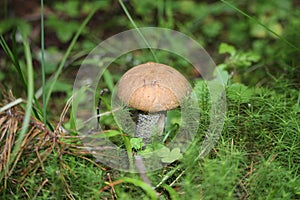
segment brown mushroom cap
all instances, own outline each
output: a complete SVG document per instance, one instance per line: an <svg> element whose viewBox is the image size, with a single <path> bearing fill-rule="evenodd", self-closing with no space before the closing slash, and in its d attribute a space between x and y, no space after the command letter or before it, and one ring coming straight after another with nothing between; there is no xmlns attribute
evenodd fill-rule
<svg viewBox="0 0 300 200"><path fill-rule="evenodd" d="M150 62L133 67L129 70L122 76L118 86L118 95L121 100L127 105L142 111L151 112L156 112L170 110L175 108L179 106L181 101L184 97L190 93L191 89L188 82L183 75L173 68L169 66L159 63Z"/></svg>

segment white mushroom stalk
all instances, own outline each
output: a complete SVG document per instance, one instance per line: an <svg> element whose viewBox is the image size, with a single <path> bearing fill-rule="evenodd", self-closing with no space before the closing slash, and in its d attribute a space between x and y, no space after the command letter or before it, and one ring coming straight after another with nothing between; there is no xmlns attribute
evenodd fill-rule
<svg viewBox="0 0 300 200"><path fill-rule="evenodd" d="M147 144L151 142L154 135L160 134L163 132L166 113L169 110L179 107L181 102L191 91L189 84L185 77L172 67L162 64L150 62L139 65L132 68L123 75L118 86L118 96L127 106L139 110L135 136L142 138L144 143Z"/></svg>
<svg viewBox="0 0 300 200"><path fill-rule="evenodd" d="M165 112L151 113L144 113L140 112L138 115L136 130L135 136L143 139L143 142L146 144L151 143L151 142L154 137L154 136L158 137L162 135L164 130L165 118Z"/></svg>

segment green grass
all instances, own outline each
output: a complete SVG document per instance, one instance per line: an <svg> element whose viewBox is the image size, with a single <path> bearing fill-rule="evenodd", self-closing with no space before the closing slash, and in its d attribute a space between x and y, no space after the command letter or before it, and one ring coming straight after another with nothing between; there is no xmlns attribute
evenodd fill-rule
<svg viewBox="0 0 300 200"><path fill-rule="evenodd" d="M26 82L27 84L27 99L26 108L21 130L20 133L16 139L16 142L14 146L6 166L5 165L6 170L2 170L0 175L0 179L3 180L5 175L4 173L8 173L8 176L11 172L8 171L13 171L15 166L14 164L12 167L12 164L15 160L18 152L19 152L21 148L21 144L24 139L25 135L28 130L30 119L32 112L33 103L34 97L33 99L34 93L34 74L33 70L31 53L30 49L29 44L26 38L23 38L24 52L26 60L27 70L27 75L28 77ZM27 37L25 36L23 35L23 37ZM5 184L6 186L6 181Z"/></svg>
<svg viewBox="0 0 300 200"><path fill-rule="evenodd" d="M281 61L277 61L276 49L283 45L293 48L293 53L299 53L297 44L290 45L290 41L283 38L290 33L283 34L275 40L266 36L265 39L252 41L248 33L240 34L239 29L232 24L229 17L234 12L233 16L240 15L251 21L247 26L250 30L255 25L262 26L268 32L274 33L272 29L257 20L266 10L279 8L267 3L262 4L262 11L249 15L233 3L223 1L212 4L197 4L193 2L176 2L173 6L168 2L160 1L156 4L151 1L132 1L136 9L129 9L122 0L119 6L127 13L118 15L119 20L127 23L126 27L135 27L151 25L150 15L157 12L158 22L169 28L176 28L193 36L205 45L214 39L219 42L215 50L217 57L222 57L217 64L222 76L228 78L226 89L227 112L221 137L207 157L199 157L199 148L204 133L209 125L210 105L208 91L198 86L203 84L201 78L196 78L191 82L195 87L201 113L200 119L199 134L183 157L161 169L147 173L153 187L143 182L139 174L129 173L112 169L100 163L95 163L94 157L85 151L74 127L74 119L68 108L71 102L52 95L54 86L64 74L63 69L67 62L75 57L72 51L85 51L83 41L89 40L87 25L93 18L97 9L108 9L103 1L100 7L94 8L85 16L66 49L54 73L48 75L49 79L46 83L49 87L43 99L43 108L39 104L38 99L34 98L35 85L41 83L34 78L39 74L35 70L31 60L35 60L34 49L29 46L28 39L29 35L23 34L22 43L14 41L11 47L7 36L1 36L0 43L6 54L5 64L16 67L8 73L16 72L26 93L14 93L19 89L11 87L17 102L5 87L15 86L9 82L2 89L0 105L0 147L1 153L0 174L0 199L172 199L271 199L300 199L300 88L296 81L297 61L284 54ZM232 46L223 44L229 38L221 39L216 25L214 30L207 30L202 33L209 37L204 42L193 23L201 23L202 16L213 24L219 22L219 13L224 13L226 20L222 21L229 27L229 33L234 33L238 37L248 38L246 47L235 44L239 39L230 42ZM174 65L189 65L183 59L154 50L145 53L135 52L123 56L114 62L122 72L126 70L126 65L130 66L137 62L156 59L169 61ZM99 83L100 87L108 87L111 91L122 74L107 71L103 82ZM102 126L113 129L117 128L112 115L101 117ZM53 100L62 106L66 106L64 111L54 112L51 107L46 107L49 113L45 113L45 105ZM110 95L104 95L102 111L109 107ZM188 19L185 23L176 22L176 12ZM287 20L285 14L279 13L274 21ZM271 50L263 51L264 41L270 41ZM193 13L190 7L200 9L205 8L202 13ZM52 122L46 115L55 115L58 122ZM241 7L251 10L251 4L241 3ZM61 126L69 127L67 134L61 130ZM130 147L129 138L125 137L126 148ZM288 3L283 2L281 6L291 9ZM264 60L266 55L270 56L274 61ZM191 77L192 72L182 72ZM27 97L22 101L18 98L23 96ZM291 16L295 23L297 16ZM74 5L68 3L66 9ZM219 44L223 49L218 52ZM116 144L124 141L117 139ZM43 69L41 75L47 75ZM70 122L63 118L70 117ZM253 65L257 70L251 71ZM50 126L42 126L45 122Z"/></svg>

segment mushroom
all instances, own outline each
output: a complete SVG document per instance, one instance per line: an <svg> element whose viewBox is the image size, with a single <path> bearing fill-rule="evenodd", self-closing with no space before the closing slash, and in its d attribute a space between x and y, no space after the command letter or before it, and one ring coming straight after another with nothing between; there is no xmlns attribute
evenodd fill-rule
<svg viewBox="0 0 300 200"><path fill-rule="evenodd" d="M160 135L163 133L166 113L169 110L177 108L183 100L191 91L189 83L183 75L173 68L169 66L159 63L149 62L134 67L127 71L120 79L118 87L118 96L123 103L127 106L138 110L137 122L135 136L143 139L144 144L149 144L153 136L157 134Z"/></svg>

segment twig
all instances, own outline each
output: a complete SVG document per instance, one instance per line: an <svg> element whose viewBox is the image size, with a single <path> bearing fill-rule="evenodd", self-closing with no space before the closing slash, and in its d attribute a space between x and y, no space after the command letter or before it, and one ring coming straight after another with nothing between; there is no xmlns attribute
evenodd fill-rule
<svg viewBox="0 0 300 200"><path fill-rule="evenodd" d="M47 177L42 183L38 189L37 190L37 191L32 199L35 200L36 199L38 194L44 186L48 181Z"/></svg>
<svg viewBox="0 0 300 200"><path fill-rule="evenodd" d="M62 113L61 113L59 121L54 132L54 134L55 132L57 136L58 134L56 133L61 132L59 131L62 126L61 126L64 121L65 117L66 114L70 107L72 102L73 102L73 94L68 100L63 109Z"/></svg>
<svg viewBox="0 0 300 200"><path fill-rule="evenodd" d="M108 189L111 187L115 187L114 186L119 184L123 182L123 180L122 179L109 183L98 191L99 193L99 194Z"/></svg>
<svg viewBox="0 0 300 200"><path fill-rule="evenodd" d="M114 186L111 187L112 196L113 194L112 199L116 199L117 197L116 192L114 188ZM110 185L112 182L110 175L110 173L107 173L108 178L109 180Z"/></svg>
<svg viewBox="0 0 300 200"><path fill-rule="evenodd" d="M182 171L170 185L171 186L173 186L182 176L185 172L185 171L186 170Z"/></svg>
<svg viewBox="0 0 300 200"><path fill-rule="evenodd" d="M15 106L19 104L20 103L24 102L22 98L19 98L11 102L0 108L0 113L6 111L4 110L10 109L10 108Z"/></svg>

